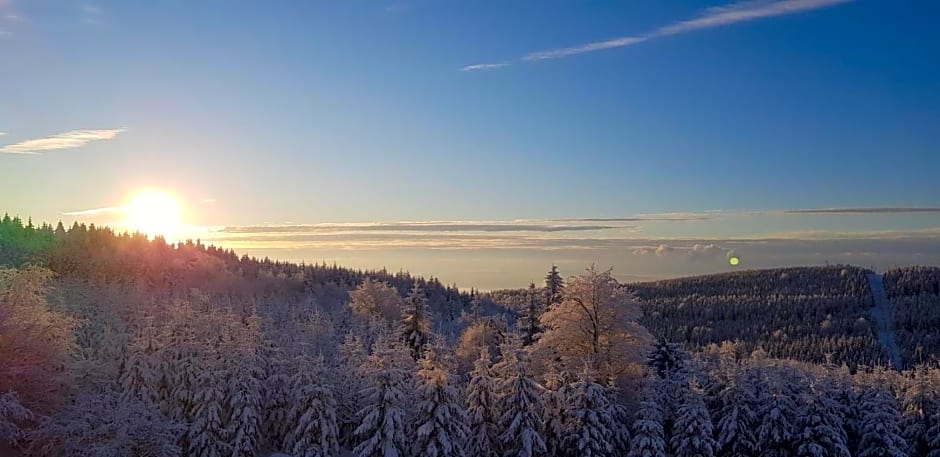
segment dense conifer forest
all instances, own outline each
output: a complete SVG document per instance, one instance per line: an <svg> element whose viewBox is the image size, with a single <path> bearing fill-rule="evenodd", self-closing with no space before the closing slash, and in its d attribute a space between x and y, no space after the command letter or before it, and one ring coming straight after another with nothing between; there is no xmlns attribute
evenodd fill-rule
<svg viewBox="0 0 940 457"><path fill-rule="evenodd" d="M343 456L862 456L940 456L940 372L935 368L936 338L933 329L939 269L912 268L887 271L884 282L894 307L892 321L908 369L900 372L886 368L886 356L875 335L866 270L849 266L760 270L637 284L620 284L608 270L590 266L579 275L563 278L550 264L544 282L521 289L481 293L400 272L350 270L334 265L302 265L246 257L196 241L175 243L93 226L41 226L6 216L0 228L0 454L39 456Z"/></svg>

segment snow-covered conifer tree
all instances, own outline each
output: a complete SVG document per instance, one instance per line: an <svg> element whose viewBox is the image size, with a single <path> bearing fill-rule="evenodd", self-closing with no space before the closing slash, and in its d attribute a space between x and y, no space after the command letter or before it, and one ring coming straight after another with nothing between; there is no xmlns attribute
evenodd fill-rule
<svg viewBox="0 0 940 457"><path fill-rule="evenodd" d="M759 407L758 411L759 423L756 434L759 452L769 457L785 457L793 455L795 448L793 441L797 434L796 422L797 406L791 387L787 384L794 381L787 376L787 371L776 370L768 372L768 381L760 392L758 399Z"/></svg>
<svg viewBox="0 0 940 457"><path fill-rule="evenodd" d="M501 426L503 432L500 438L504 456L521 457L532 457L546 452L546 447L541 434L542 427L541 418L542 405L540 387L529 375L527 363L521 350L514 353L504 353L501 365L506 369L512 367L512 371L501 371L509 376L501 380L500 390L502 395L500 400Z"/></svg>
<svg viewBox="0 0 940 457"><path fill-rule="evenodd" d="M331 387L325 382L327 375L324 369L322 357L311 360L304 358L297 372L292 378L290 384L290 407L287 418L289 431L286 436L284 448L294 457L329 457L337 454L339 447L338 439L339 431L336 419L337 406Z"/></svg>
<svg viewBox="0 0 940 457"><path fill-rule="evenodd" d="M182 428L179 424L168 420L151 403L109 392L104 394L79 394L68 404L51 416L41 418L36 428L30 432L31 447L29 455L40 457L78 456L116 456L179 457L183 454L177 444ZM207 454L189 453L194 456Z"/></svg>
<svg viewBox="0 0 940 457"><path fill-rule="evenodd" d="M438 353L441 349L438 344L429 344L420 363L421 369L417 372L419 400L416 421L416 438L413 445L413 455L417 457L461 457L466 455L467 427L467 416L452 380L452 376L445 366L438 358Z"/></svg>
<svg viewBox="0 0 940 457"><path fill-rule="evenodd" d="M928 432L931 426L931 416L938 410L936 387L932 385L925 367L919 367L912 372L913 376L905 386L902 398L902 435L909 446L908 452L909 456L927 456L932 449Z"/></svg>
<svg viewBox="0 0 940 457"><path fill-rule="evenodd" d="M670 447L675 457L710 457L715 455L715 441L713 437L713 426L711 418L698 387L694 385L683 386L673 428L673 433L670 439Z"/></svg>
<svg viewBox="0 0 940 457"><path fill-rule="evenodd" d="M630 427L632 417L630 412L618 397L619 389L613 385L613 381L611 379L606 387L606 394L608 398L609 412L607 415L613 421L609 424L612 434L611 441L614 455L625 455L629 452L631 439Z"/></svg>
<svg viewBox="0 0 940 457"><path fill-rule="evenodd" d="M430 341L431 333L430 317L427 299L422 288L416 284L406 300L406 305L403 314L399 332L403 341L410 349L413 357L416 361L422 356L425 345Z"/></svg>
<svg viewBox="0 0 940 457"><path fill-rule="evenodd" d="M906 457L907 444L901 435L900 416L895 399L882 386L869 386L861 395L859 409L861 416L860 430L861 434L859 446L858 457Z"/></svg>
<svg viewBox="0 0 940 457"><path fill-rule="evenodd" d="M5 442L15 444L22 438L24 433L20 426L24 422L32 418L31 412L22 406L15 394L12 392L0 394L0 442Z"/></svg>
<svg viewBox="0 0 940 457"><path fill-rule="evenodd" d="M847 442L847 437L843 426L844 416L840 406L829 393L815 385L804 397L798 413L798 426L800 431L795 440L797 457L850 457Z"/></svg>
<svg viewBox="0 0 940 457"><path fill-rule="evenodd" d="M471 374L466 396L466 407L469 428L467 454L474 457L497 457L499 453L499 439L497 407L496 385L491 373L489 349L483 348Z"/></svg>
<svg viewBox="0 0 940 457"><path fill-rule="evenodd" d="M647 363L661 379L672 378L674 373L684 370L687 365L688 356L679 344L662 341L657 341L653 350L647 358Z"/></svg>
<svg viewBox="0 0 940 457"><path fill-rule="evenodd" d="M127 355L120 381L125 399L137 398L151 403L158 404L159 394L156 383L158 372L157 351L159 350L158 329L150 322L142 330Z"/></svg>
<svg viewBox="0 0 940 457"><path fill-rule="evenodd" d="M660 391L661 385L659 381L651 381L651 385L647 386L637 412L633 425L633 435L631 441L630 450L626 457L666 457L666 446L662 421L662 415L660 402L661 396Z"/></svg>
<svg viewBox="0 0 940 457"><path fill-rule="evenodd" d="M340 444L348 445L352 442L354 430L358 427L359 419L358 414L362 407L360 393L365 386L362 374L362 368L368 356L367 352L361 338L349 332L338 349L337 369L342 380L333 387L338 402L336 416L340 432Z"/></svg>
<svg viewBox="0 0 940 457"><path fill-rule="evenodd" d="M232 457L252 457L256 454L262 439L262 428L264 401L261 374L251 358L239 362L229 380L226 398L228 420L226 433L232 448Z"/></svg>
<svg viewBox="0 0 940 457"><path fill-rule="evenodd" d="M267 360L267 371L264 383L264 417L263 430L264 441L278 450L283 448L285 438L289 430L288 414L291 400L290 389L290 378L288 371L287 362L284 358L282 350L269 341L264 344L265 359Z"/></svg>
<svg viewBox="0 0 940 457"><path fill-rule="evenodd" d="M551 269L546 276L545 279L546 304L549 308L561 301L564 288L564 281L559 272L556 265L552 265Z"/></svg>
<svg viewBox="0 0 940 457"><path fill-rule="evenodd" d="M378 341L374 352L367 363L367 374L373 383L362 392L365 399L363 408L359 412L361 418L359 427L354 432L358 443L353 452L359 457L397 457L405 455L408 448L408 435L405 422L406 410L406 394L403 390L407 373L400 366L398 348L383 341Z"/></svg>
<svg viewBox="0 0 940 457"><path fill-rule="evenodd" d="M718 419L716 434L716 444L719 455L730 457L747 457L756 454L757 442L754 432L758 422L756 414L756 399L752 384L748 382L749 378L739 373L733 373L728 385L717 394L717 401L719 410L717 415Z"/></svg>
<svg viewBox="0 0 940 457"><path fill-rule="evenodd" d="M543 420L544 426L543 435L549 455L562 455L565 449L565 441L568 418L569 398L569 374L558 372L554 364L550 364L545 377L543 396Z"/></svg>
<svg viewBox="0 0 940 457"><path fill-rule="evenodd" d="M610 427L614 420L610 415L611 411L608 397L604 386L594 381L595 375L586 369L578 381L571 386L564 444L567 455L575 455L589 457L603 457L613 455L614 448L612 443L613 433Z"/></svg>
<svg viewBox="0 0 940 457"><path fill-rule="evenodd" d="M232 446L227 441L224 421L225 395L224 374L216 361L209 361L197 378L197 386L194 397L195 405L193 416L187 435L190 456L199 457L220 457L232 455Z"/></svg>

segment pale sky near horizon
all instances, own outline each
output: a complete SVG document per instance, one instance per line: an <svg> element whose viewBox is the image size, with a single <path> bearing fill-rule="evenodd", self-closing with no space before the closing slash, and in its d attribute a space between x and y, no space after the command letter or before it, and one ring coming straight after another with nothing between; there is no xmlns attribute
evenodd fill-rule
<svg viewBox="0 0 940 457"><path fill-rule="evenodd" d="M940 263L940 43L938 2L839 0L564 2L349 1L345 2L157 2L0 0L0 211L44 221L120 223L121 207L145 189L160 189L178 199L189 234L254 255L435 274L448 283L489 289L525 285L557 262L568 275L594 260L629 281L729 270L728 255L741 256L742 268L843 262L866 266Z"/></svg>

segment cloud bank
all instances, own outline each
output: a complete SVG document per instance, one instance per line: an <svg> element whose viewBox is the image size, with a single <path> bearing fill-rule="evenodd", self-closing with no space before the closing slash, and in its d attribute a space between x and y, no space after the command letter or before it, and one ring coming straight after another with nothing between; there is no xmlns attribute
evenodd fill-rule
<svg viewBox="0 0 940 457"><path fill-rule="evenodd" d="M219 233L238 234L281 233L318 233L341 232L549 232L591 231L624 228L623 226L601 225L558 225L508 222L502 223L476 222L383 222L379 223L312 224L304 225L270 225L248 226L228 226L221 229Z"/></svg>
<svg viewBox="0 0 940 457"><path fill-rule="evenodd" d="M114 139L119 134L125 131L124 129L101 129L97 130L74 130L42 138L32 139L0 147L0 153L17 154L40 154L49 151L63 149L79 148L91 142Z"/></svg>

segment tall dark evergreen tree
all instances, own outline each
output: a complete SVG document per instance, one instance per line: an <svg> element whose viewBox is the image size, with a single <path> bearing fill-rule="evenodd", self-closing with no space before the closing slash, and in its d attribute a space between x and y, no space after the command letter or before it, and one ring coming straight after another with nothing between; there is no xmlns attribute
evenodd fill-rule
<svg viewBox="0 0 940 457"><path fill-rule="evenodd" d="M561 301L564 287L564 281L559 272L556 265L552 265L551 269L546 276L545 280L546 286L545 293L546 291L546 307L550 308Z"/></svg>
<svg viewBox="0 0 940 457"><path fill-rule="evenodd" d="M519 326L522 336L522 343L524 347L532 344L537 340L538 336L542 331L540 323L541 310L542 308L536 287L534 283L530 283L526 295L526 305L522 312L520 317Z"/></svg>
<svg viewBox="0 0 940 457"><path fill-rule="evenodd" d="M431 318L428 306L428 301L422 288L416 284L407 298L405 307L399 332L402 339L411 350L411 354L414 360L419 360L423 353L426 344L430 341L431 333Z"/></svg>

